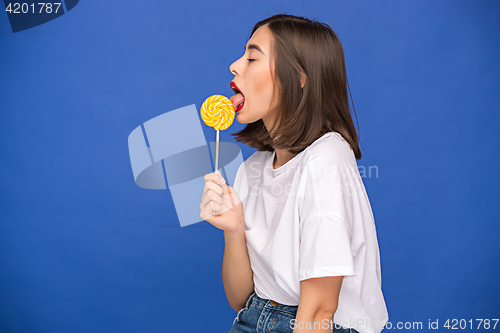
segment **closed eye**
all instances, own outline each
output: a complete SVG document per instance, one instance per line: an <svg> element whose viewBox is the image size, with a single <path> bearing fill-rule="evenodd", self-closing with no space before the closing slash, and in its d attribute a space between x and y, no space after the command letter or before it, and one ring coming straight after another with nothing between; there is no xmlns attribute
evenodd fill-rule
<svg viewBox="0 0 500 333"><path fill-rule="evenodd" d="M255 61L255 59L246 59L250 62Z"/></svg>

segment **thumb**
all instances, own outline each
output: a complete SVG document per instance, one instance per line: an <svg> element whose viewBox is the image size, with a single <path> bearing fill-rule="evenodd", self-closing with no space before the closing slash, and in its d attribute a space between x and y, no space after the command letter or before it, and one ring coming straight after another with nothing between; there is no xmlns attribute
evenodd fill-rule
<svg viewBox="0 0 500 333"><path fill-rule="evenodd" d="M226 187L227 193L231 201L232 208L233 207L234 207L241 203L241 200L239 196L235 190L234 189L234 188L226 184Z"/></svg>

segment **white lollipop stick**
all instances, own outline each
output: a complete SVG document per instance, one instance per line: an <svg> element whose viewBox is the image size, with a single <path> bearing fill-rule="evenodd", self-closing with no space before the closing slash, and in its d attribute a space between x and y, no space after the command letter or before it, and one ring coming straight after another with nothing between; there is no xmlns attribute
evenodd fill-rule
<svg viewBox="0 0 500 333"><path fill-rule="evenodd" d="M218 163L219 147L219 130L215 131L217 132L216 141L216 156L215 167L215 171L219 170L218 169Z"/></svg>

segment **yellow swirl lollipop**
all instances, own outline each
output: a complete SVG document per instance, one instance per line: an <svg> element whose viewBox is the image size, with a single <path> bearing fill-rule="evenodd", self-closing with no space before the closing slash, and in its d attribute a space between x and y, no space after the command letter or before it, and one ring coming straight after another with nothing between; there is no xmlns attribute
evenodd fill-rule
<svg viewBox="0 0 500 333"><path fill-rule="evenodd" d="M206 125L212 127L217 131L216 144L216 155L215 170L218 170L219 139L219 130L225 130L233 123L235 112L232 102L226 97L221 95L212 95L205 100L202 105L200 113L202 119Z"/></svg>
<svg viewBox="0 0 500 333"><path fill-rule="evenodd" d="M215 130L224 130L228 128L232 123L234 119L235 111L232 103L227 97L220 95L212 95L206 99L202 105L201 110L201 117L205 124L211 127L214 127Z"/></svg>

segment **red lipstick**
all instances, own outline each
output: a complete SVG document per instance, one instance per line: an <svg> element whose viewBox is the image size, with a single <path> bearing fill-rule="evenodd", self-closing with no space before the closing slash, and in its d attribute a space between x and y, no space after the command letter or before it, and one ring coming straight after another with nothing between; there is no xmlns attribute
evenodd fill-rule
<svg viewBox="0 0 500 333"><path fill-rule="evenodd" d="M230 86L235 93L230 99L233 103L233 107L235 110L235 112L239 112L244 106L245 98L242 92L236 84L232 81L230 84Z"/></svg>

